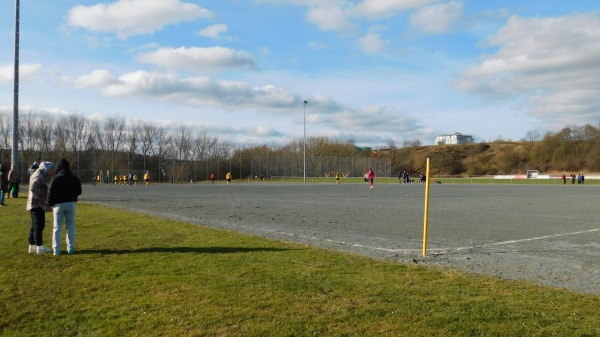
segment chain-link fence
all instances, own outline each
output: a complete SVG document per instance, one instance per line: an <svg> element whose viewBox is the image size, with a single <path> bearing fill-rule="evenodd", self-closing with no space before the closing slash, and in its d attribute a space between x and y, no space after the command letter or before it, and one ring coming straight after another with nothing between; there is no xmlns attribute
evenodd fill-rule
<svg viewBox="0 0 600 337"><path fill-rule="evenodd" d="M371 168L376 172L377 177L391 177L391 161L388 159L354 157L318 156L318 157L306 157L306 177L316 178L323 177L334 177L338 171L341 177L362 177ZM304 177L304 168L305 166L304 157L300 156L266 156L254 156L251 161L251 175L254 179L261 178L273 179L276 178L295 178Z"/></svg>

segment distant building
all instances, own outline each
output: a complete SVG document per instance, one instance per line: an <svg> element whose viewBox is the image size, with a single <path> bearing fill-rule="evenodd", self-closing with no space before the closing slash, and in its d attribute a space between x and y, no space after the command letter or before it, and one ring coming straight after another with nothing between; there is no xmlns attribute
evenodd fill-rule
<svg viewBox="0 0 600 337"><path fill-rule="evenodd" d="M435 144L440 145L463 144L474 143L474 139L473 136L460 133L452 133L454 134L441 135L436 137L435 142Z"/></svg>

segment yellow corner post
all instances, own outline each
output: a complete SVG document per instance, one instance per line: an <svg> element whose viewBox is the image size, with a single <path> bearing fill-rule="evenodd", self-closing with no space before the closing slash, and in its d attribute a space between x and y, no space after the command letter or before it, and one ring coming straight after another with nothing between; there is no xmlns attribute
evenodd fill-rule
<svg viewBox="0 0 600 337"><path fill-rule="evenodd" d="M426 165L426 174L425 178L426 184L425 188L424 221L423 244L422 256L427 256L427 242L428 220L429 197L430 173L430 160L431 159L427 158Z"/></svg>

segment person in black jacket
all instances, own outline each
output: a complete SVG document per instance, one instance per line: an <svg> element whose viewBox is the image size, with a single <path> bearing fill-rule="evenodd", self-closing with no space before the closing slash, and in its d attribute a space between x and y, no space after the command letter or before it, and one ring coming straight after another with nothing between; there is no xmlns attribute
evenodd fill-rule
<svg viewBox="0 0 600 337"><path fill-rule="evenodd" d="M61 255L61 234L63 221L65 222L67 234L66 237L67 250L68 254L73 254L75 250L75 218L76 204L78 197L82 192L81 184L79 178L73 175L71 171L69 162L65 159L61 159L56 168L56 173L49 185L47 204L53 207L53 213L54 217L53 226L53 234L52 247L55 255Z"/></svg>
<svg viewBox="0 0 600 337"><path fill-rule="evenodd" d="M8 182L6 165L0 164L0 206L5 206L4 201L5 198L8 194Z"/></svg>

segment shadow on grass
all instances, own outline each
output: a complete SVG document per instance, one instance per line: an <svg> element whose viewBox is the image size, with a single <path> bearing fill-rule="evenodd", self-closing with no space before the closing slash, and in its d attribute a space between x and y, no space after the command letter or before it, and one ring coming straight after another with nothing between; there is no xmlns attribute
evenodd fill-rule
<svg viewBox="0 0 600 337"><path fill-rule="evenodd" d="M225 254L236 253L259 252L273 252L288 251L291 249L277 248L269 248L265 247L263 248L241 247L153 247L149 248L129 249L89 249L77 250L74 254L124 254L147 253L186 253L209 254Z"/></svg>

